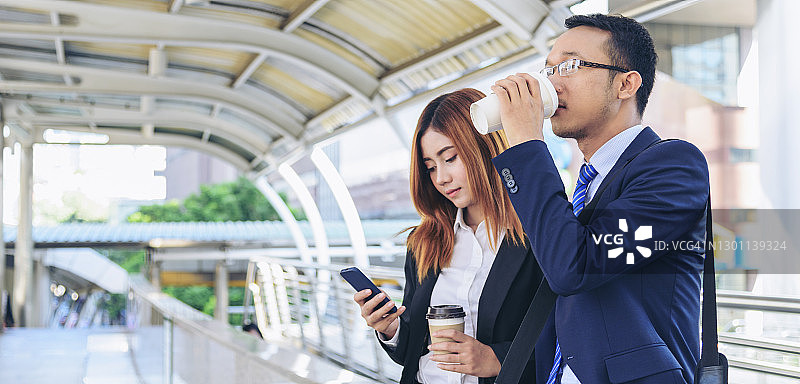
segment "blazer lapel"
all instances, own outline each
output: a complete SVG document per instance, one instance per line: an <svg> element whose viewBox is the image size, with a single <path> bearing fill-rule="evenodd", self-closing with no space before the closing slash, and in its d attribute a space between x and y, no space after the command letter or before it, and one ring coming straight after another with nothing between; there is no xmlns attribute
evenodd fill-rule
<svg viewBox="0 0 800 384"><path fill-rule="evenodd" d="M636 137L621 155L615 164L603 180L597 191L590 202L581 213L578 218L581 223L586 224L590 218L600 199L599 198L613 180L615 174L621 170L628 161L650 145L661 139L650 127L645 127Z"/></svg>
<svg viewBox="0 0 800 384"><path fill-rule="evenodd" d="M425 316L431 299L432 291L438 279L439 273L437 272L432 276L424 280L422 284L415 290L412 300L412 307L408 309L409 313L422 314L411 318L409 338L410 344L408 350L413 352L407 355L414 361L418 361L420 355L417 354L421 352L427 340L426 336L428 332L427 322Z"/></svg>
<svg viewBox="0 0 800 384"><path fill-rule="evenodd" d="M490 341L492 330L501 307L517 273L525 260L528 252L528 239L523 239L522 244L515 246L506 237L498 251L485 284L479 301L478 324L476 339Z"/></svg>

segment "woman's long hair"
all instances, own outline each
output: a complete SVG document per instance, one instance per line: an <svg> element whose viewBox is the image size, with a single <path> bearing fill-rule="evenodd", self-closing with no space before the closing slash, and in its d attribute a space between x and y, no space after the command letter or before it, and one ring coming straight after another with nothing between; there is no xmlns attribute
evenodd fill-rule
<svg viewBox="0 0 800 384"><path fill-rule="evenodd" d="M421 138L430 129L449 137L466 168L469 189L484 213L490 243L494 243L500 231L507 231L506 235L515 245L522 241L523 230L503 183L490 160L509 147L504 133L499 131L483 136L475 130L469 115L469 106L484 97L483 93L475 89L467 88L437 97L426 106L419 118L413 139L413 146L411 151L410 190L412 200L422 222L408 235L407 244L416 262L419 283L432 272L437 273L450 264L454 247L455 236L453 228L457 211L456 206L436 189L422 159Z"/></svg>

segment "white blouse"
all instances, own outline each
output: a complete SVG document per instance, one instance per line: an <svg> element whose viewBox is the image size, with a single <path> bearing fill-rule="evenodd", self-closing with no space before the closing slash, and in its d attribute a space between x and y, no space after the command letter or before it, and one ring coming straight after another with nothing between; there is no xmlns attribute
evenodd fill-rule
<svg viewBox="0 0 800 384"><path fill-rule="evenodd" d="M463 210L459 208L454 225L455 241L453 255L449 266L441 271L432 292L430 305L456 304L462 306L466 312L465 325L465 334L474 338L477 330L478 308L480 297L500 245L505 235L504 230L494 239L496 243L490 244L485 221L480 223L475 232L464 222ZM430 352L419 359L419 369L416 380L425 384L442 383L440 384L478 384L478 377L442 370L437 367L437 362L429 360L433 353ZM383 340L382 335L378 333L380 341L390 347L396 346L400 328L390 340Z"/></svg>

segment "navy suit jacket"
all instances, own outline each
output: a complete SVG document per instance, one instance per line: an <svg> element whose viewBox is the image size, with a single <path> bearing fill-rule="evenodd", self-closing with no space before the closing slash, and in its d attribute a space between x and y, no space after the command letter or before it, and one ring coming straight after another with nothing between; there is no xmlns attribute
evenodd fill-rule
<svg viewBox="0 0 800 384"><path fill-rule="evenodd" d="M536 140L514 146L494 159L495 166L504 178L514 206L521 220L535 255L553 291L559 295L554 312L542 336L557 334L563 357L583 384L622 383L691 383L699 356L700 277L703 267L705 228L705 208L709 191L708 170L704 155L691 144L679 140L663 142L647 148L661 139L648 127L641 132L623 153L579 217L575 217L558 172L544 142ZM643 226L650 226L653 234L646 240L646 227L638 237L633 234ZM539 360L544 351L538 350L536 354Z"/></svg>
<svg viewBox="0 0 800 384"><path fill-rule="evenodd" d="M527 243L512 245L507 236L502 243L494 261L479 300L476 339L492 348L498 359L502 363L540 282L543 278L543 274ZM404 366L400 384L415 383L420 357L428 353L429 331L425 315L429 306L432 292L438 278L438 273L429 275L420 285L417 278L416 265L413 255L408 251L405 266L405 283L403 302L407 309L400 317L401 324L397 347L391 348L381 345L395 362ZM532 382L547 363L543 363L542 367L530 360L523 375L523 382ZM549 350L555 341L552 334L553 339L541 341L543 351ZM480 383L491 383L495 378L481 378ZM549 364L552 364L553 355L551 351Z"/></svg>

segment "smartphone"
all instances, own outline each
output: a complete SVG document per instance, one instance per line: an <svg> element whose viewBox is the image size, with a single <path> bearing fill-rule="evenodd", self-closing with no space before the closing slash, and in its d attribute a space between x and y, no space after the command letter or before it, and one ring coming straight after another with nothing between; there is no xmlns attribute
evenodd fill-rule
<svg viewBox="0 0 800 384"><path fill-rule="evenodd" d="M340 275L357 291L361 291L365 289L370 289L372 292L366 300L371 300L376 295L381 292L373 282L356 267L350 267L341 270ZM381 308L390 301L388 297L385 297L381 303L375 309ZM391 314L395 313L397 309L395 305L389 312Z"/></svg>

